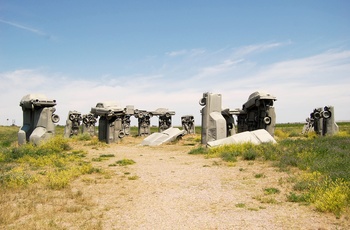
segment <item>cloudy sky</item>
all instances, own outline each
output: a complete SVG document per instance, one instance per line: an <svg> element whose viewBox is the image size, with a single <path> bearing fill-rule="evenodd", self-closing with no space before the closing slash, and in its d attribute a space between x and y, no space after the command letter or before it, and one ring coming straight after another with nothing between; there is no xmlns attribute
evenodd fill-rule
<svg viewBox="0 0 350 230"><path fill-rule="evenodd" d="M163 1L159 0L101 1L77 0L73 1L15 0L0 0L0 125L22 124L22 111L19 103L22 97L31 93L40 93L57 101L56 112L61 118L60 124L64 124L69 110L76 110L86 115L97 102L116 101L120 106L133 105L138 109L153 110L160 108L167 108L176 112L173 123L178 126L182 115L191 114L195 116L196 124L200 125L200 107L198 103L204 92L223 94L223 108L240 108L252 92L265 91L277 97L275 105L278 123L293 122L303 122L314 108L329 105L335 106L335 120L350 120L350 0L304 0L282 1L191 0ZM151 123L156 123L158 118L153 118ZM135 118L131 125L137 125Z"/></svg>

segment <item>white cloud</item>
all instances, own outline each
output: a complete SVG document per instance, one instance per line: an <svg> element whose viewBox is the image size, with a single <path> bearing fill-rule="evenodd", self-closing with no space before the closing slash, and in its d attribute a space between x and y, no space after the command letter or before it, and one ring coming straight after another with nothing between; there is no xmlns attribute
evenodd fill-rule
<svg viewBox="0 0 350 230"><path fill-rule="evenodd" d="M198 74L196 78L196 80L199 80L206 77L210 77L215 78L221 74L229 71L233 68L238 64L244 61L243 59L234 60L232 59L229 59L225 60L221 63L217 64L213 66L208 66L203 68Z"/></svg>
<svg viewBox="0 0 350 230"><path fill-rule="evenodd" d="M350 120L349 114L350 109L347 105L350 99L350 51L330 51L305 58L279 62L263 67L258 71L250 76L245 77L221 84L223 88L227 91L229 90L229 85L234 85L238 88L243 85L246 90L250 89L252 92L256 90L263 90L275 95L278 99L276 106L278 121L283 122L302 121L306 118L313 108L328 105L334 105L337 112L336 119L343 120ZM234 97L234 89L231 96Z"/></svg>
<svg viewBox="0 0 350 230"><path fill-rule="evenodd" d="M236 51L235 49L234 55L239 57L243 57L252 54L254 54L266 51L270 49L271 49L287 45L291 44L291 42L289 41L287 42L281 43L267 43L250 45L239 48Z"/></svg>
<svg viewBox="0 0 350 230"><path fill-rule="evenodd" d="M50 39L52 38L52 36L38 29L31 27L27 26L17 23L1 19L0 18L0 22L11 26L23 30L30 32L43 37Z"/></svg>
<svg viewBox="0 0 350 230"><path fill-rule="evenodd" d="M186 55L192 57L205 54L206 50L204 49L192 49L190 50L184 49L180 50L172 51L166 53L167 56L173 57L184 56Z"/></svg>
<svg viewBox="0 0 350 230"><path fill-rule="evenodd" d="M184 49L183 50L173 51L166 53L167 55L171 57L180 56L186 54L188 51Z"/></svg>

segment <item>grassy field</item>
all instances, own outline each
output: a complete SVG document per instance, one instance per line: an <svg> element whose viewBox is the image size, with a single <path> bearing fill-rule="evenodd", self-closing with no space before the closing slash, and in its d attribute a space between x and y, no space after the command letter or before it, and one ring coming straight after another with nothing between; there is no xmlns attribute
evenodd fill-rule
<svg viewBox="0 0 350 230"><path fill-rule="evenodd" d="M242 160L251 161L267 161L280 170L293 172L293 169L298 169L300 173L293 176L290 182L294 185L286 200L290 202L297 202L301 204L313 204L320 212L330 212L339 217L344 213L348 213L350 205L350 123L339 123L340 133L334 136L320 137L312 133L305 135L300 134L304 124L278 124L275 131L276 145L270 144L255 145L247 144L224 146L208 149L200 145L200 127L196 127L196 135L185 142L174 143L174 145L184 144L194 147L188 154L203 154L209 158L218 157L227 162L233 162ZM18 219L22 214L30 211L30 203L23 207L17 203L16 213L10 213L5 210L13 210L13 204L8 203L8 199L17 199L11 195L15 191L26 191L32 197L44 190L53 192L67 188L74 179L86 174L98 174L102 176L109 174L98 168L94 168L92 162L97 159L86 159L86 152L74 148L74 143L79 141L92 148L103 148L106 144L99 142L96 137L81 135L68 139L63 139L64 126L58 126L56 130L56 136L49 141L39 146L28 144L21 146L17 146L17 137L18 127L1 126L0 131L0 226L4 226ZM132 127L131 136L137 136L137 127ZM152 132L158 132L157 127L152 127ZM78 199L80 194L70 194Z"/></svg>
<svg viewBox="0 0 350 230"><path fill-rule="evenodd" d="M288 197L288 201L293 202L299 202L305 204L314 204L317 210L324 212L332 212L338 217L350 207L350 123L338 123L340 131L337 135L321 137L312 132L306 135L301 134L303 124L277 124L275 132L275 138L278 143L277 145L271 144L253 145L248 143L239 145L229 145L208 149L201 147L192 150L189 154L204 154L208 157L220 157L225 161L230 162L234 162L238 160L252 160L271 161L274 166L284 171L289 171L295 167L302 171L301 175L295 176L293 180L294 186Z"/></svg>

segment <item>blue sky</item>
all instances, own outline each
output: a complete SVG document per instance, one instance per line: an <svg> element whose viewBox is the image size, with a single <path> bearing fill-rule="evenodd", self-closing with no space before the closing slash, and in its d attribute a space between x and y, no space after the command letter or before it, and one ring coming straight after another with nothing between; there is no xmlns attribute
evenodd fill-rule
<svg viewBox="0 0 350 230"><path fill-rule="evenodd" d="M180 116L188 114L194 115L199 126L201 106L197 103L204 92L222 93L224 108L240 108L252 92L267 91L277 97L276 108L277 122L303 122L314 108L329 105L335 106L335 120L350 120L350 1L321 1L317 0L299 1L240 1L210 0L166 1L157 0L143 1L79 1L32 1L0 0L0 98L0 125L11 124L13 119L18 126L22 124L22 113L19 103L22 97L30 93L41 93L57 101L57 113L61 118L60 124L64 124L69 110L76 110L86 114L97 102L116 101L122 106L133 105L139 109L153 110L164 107L175 111L174 124L180 124ZM153 118L151 123L156 123L157 119ZM137 126L136 119L132 123Z"/></svg>

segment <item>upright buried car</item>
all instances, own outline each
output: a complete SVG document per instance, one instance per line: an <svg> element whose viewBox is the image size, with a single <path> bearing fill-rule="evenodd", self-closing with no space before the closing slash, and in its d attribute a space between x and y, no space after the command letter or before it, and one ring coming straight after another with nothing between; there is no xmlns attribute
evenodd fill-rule
<svg viewBox="0 0 350 230"><path fill-rule="evenodd" d="M134 106L128 106L125 108L120 107L114 102L100 102L102 103L97 103L96 107L91 108L91 113L96 116L100 116L98 129L99 131L98 136L100 141L105 141L106 143L110 143L115 142L124 137L126 133L130 133L124 129L130 129L130 124L126 124L124 123L130 121L129 119L125 119L126 116L134 115Z"/></svg>
<svg viewBox="0 0 350 230"><path fill-rule="evenodd" d="M266 129L273 137L274 133L274 129L276 121L275 107L273 107L274 101L277 101L276 97L268 93L262 92L257 91L257 92L252 93L249 97L247 102L243 104L242 109L244 112L239 114L237 123L238 133L246 131L251 131L259 129Z"/></svg>
<svg viewBox="0 0 350 230"><path fill-rule="evenodd" d="M56 110L54 106L56 105L56 100L49 100L45 95L39 94L28 94L21 99L20 104L22 108L23 112L23 124L18 133L18 144L24 144L28 141L38 145L40 141L47 139L53 136L55 131L55 127L54 123L58 123L60 119L58 115L54 114Z"/></svg>

